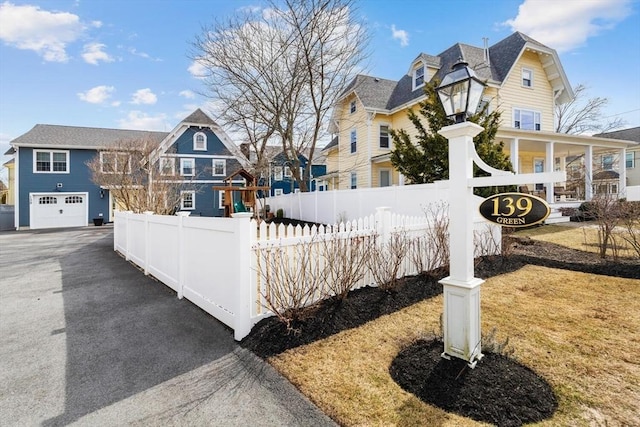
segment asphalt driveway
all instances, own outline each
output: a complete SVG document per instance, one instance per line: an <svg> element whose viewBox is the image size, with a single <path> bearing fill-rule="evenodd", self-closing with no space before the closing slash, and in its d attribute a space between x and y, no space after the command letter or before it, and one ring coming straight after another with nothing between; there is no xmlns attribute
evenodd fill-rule
<svg viewBox="0 0 640 427"><path fill-rule="evenodd" d="M335 425L271 367L233 342L232 331L186 300L178 300L173 291L143 274L113 251L112 227L87 227L57 231L1 232L0 238L0 425L112 425L135 424L141 425L298 426Z"/></svg>

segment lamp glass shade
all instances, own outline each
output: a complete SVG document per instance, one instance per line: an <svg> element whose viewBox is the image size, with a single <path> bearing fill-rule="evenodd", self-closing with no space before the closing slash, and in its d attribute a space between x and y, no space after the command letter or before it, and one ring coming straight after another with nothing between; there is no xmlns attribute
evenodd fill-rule
<svg viewBox="0 0 640 427"><path fill-rule="evenodd" d="M473 115L476 111L480 102L484 87L484 83L478 79L474 71L469 68L465 62L460 62L454 65L454 69L443 78L442 82L437 90L440 100L448 117L467 117Z"/></svg>

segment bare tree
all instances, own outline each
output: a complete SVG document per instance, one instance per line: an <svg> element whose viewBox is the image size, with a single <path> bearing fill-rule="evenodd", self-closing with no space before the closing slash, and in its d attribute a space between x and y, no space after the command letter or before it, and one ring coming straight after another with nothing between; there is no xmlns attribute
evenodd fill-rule
<svg viewBox="0 0 640 427"><path fill-rule="evenodd" d="M170 163L159 163L151 164L148 160L152 151L158 147L158 141L149 137L143 139L121 140L109 147L101 149L87 164L93 182L103 188L108 190L117 203L122 209L140 213L147 211L151 211L157 214L169 214L175 211L180 204L183 190L191 189L188 184L180 177L175 177L175 166ZM160 164L165 169L160 171Z"/></svg>
<svg viewBox="0 0 640 427"><path fill-rule="evenodd" d="M607 121L603 121L602 110L609 102L608 98L597 97L586 99L587 86L583 84L579 84L573 89L575 96L571 101L561 105L556 105L555 109L556 119L556 132L570 134L601 133L621 128L626 124L624 120L617 118Z"/></svg>
<svg viewBox="0 0 640 427"><path fill-rule="evenodd" d="M353 12L355 0L282 0L270 0L268 9L257 12L239 12L227 21L220 21L207 28L194 40L192 57L205 71L203 76L207 95L214 99L219 108L219 119L253 146L259 164L263 163L264 149L268 141L275 139L281 143L293 176L302 191L306 191L310 168L306 168L304 178L300 173L299 155L305 155L311 165L315 148L327 126L328 113L366 56L365 52L369 37L363 25L355 20Z"/></svg>

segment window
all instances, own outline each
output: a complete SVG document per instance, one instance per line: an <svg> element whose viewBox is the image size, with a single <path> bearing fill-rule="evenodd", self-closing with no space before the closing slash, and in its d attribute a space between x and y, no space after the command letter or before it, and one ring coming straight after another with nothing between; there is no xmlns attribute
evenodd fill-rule
<svg viewBox="0 0 640 427"><path fill-rule="evenodd" d="M380 181L379 186L382 187L386 187L391 185L391 171L389 170L380 170Z"/></svg>
<svg viewBox="0 0 640 427"><path fill-rule="evenodd" d="M185 191L181 192L181 209L186 210L191 210L195 209L195 192L193 191Z"/></svg>
<svg viewBox="0 0 640 427"><path fill-rule="evenodd" d="M601 166L603 170L612 170L613 168L613 155L608 154L610 155L603 155L602 158Z"/></svg>
<svg viewBox="0 0 640 427"><path fill-rule="evenodd" d="M283 170L282 166L275 166L273 170L274 170L274 180L279 181L283 180Z"/></svg>
<svg viewBox="0 0 640 427"><path fill-rule="evenodd" d="M189 158L185 159L181 159L180 162L181 175L186 176L194 176L195 172L195 159Z"/></svg>
<svg viewBox="0 0 640 427"><path fill-rule="evenodd" d="M634 153L632 152L627 152L626 155L625 160L626 168L630 169L635 167L635 162Z"/></svg>
<svg viewBox="0 0 640 427"><path fill-rule="evenodd" d="M101 166L101 172L105 174L122 173L131 173L130 155L126 153L106 152L100 152Z"/></svg>
<svg viewBox="0 0 640 427"><path fill-rule="evenodd" d="M213 175L222 176L226 176L226 161L223 159L213 159L212 162Z"/></svg>
<svg viewBox="0 0 640 427"><path fill-rule="evenodd" d="M274 194L275 196L279 196L283 195L283 189L276 189L274 190Z"/></svg>
<svg viewBox="0 0 640 427"><path fill-rule="evenodd" d="M284 177L291 178L292 174L292 172L290 168L290 166L285 166L284 169Z"/></svg>
<svg viewBox="0 0 640 427"><path fill-rule="evenodd" d="M225 191L219 191L218 193L219 197L218 198L219 202L218 207L220 209L224 209L225 195Z"/></svg>
<svg viewBox="0 0 640 427"><path fill-rule="evenodd" d="M414 68L413 79L413 86L414 90L424 85L424 78L425 70L424 65L420 65L420 66L415 69Z"/></svg>
<svg viewBox="0 0 640 427"><path fill-rule="evenodd" d="M193 150L196 151L206 151L207 149L207 139L206 135L202 132L198 132L194 134L193 139Z"/></svg>
<svg viewBox="0 0 640 427"><path fill-rule="evenodd" d="M357 149L357 132L355 129L351 131L350 136L350 151L351 153L355 153Z"/></svg>
<svg viewBox="0 0 640 427"><path fill-rule="evenodd" d="M48 151L34 150L34 173L69 173L68 165L69 151Z"/></svg>
<svg viewBox="0 0 640 427"><path fill-rule="evenodd" d="M350 177L350 188L352 189L356 189L357 187L357 173L355 172L351 172Z"/></svg>
<svg viewBox="0 0 640 427"><path fill-rule="evenodd" d="M387 125L380 125L379 134L380 148L389 148L389 126Z"/></svg>
<svg viewBox="0 0 640 427"><path fill-rule="evenodd" d="M540 117L540 113L536 111L519 109L514 109L514 127L518 129L541 131Z"/></svg>
<svg viewBox="0 0 640 427"><path fill-rule="evenodd" d="M72 204L83 203L83 199L82 196L67 196L65 199L65 204Z"/></svg>
<svg viewBox="0 0 640 427"><path fill-rule="evenodd" d="M174 175L175 173L175 158L161 158L160 161L160 171L162 175Z"/></svg>
<svg viewBox="0 0 640 427"><path fill-rule="evenodd" d="M352 100L350 103L350 113L352 114L356 112L356 100Z"/></svg>
<svg viewBox="0 0 640 427"><path fill-rule="evenodd" d="M44 197L39 197L39 199L38 203L41 204L57 204L57 198L52 196L42 196Z"/></svg>
<svg viewBox="0 0 640 427"><path fill-rule="evenodd" d="M487 115L491 114L492 111L491 106L491 98L487 97L483 97L478 105L477 112L478 113L482 112L484 109L484 114Z"/></svg>
<svg viewBox="0 0 640 427"><path fill-rule="evenodd" d="M533 71L529 69L523 68L522 71L522 86L527 87L532 87L533 83Z"/></svg>

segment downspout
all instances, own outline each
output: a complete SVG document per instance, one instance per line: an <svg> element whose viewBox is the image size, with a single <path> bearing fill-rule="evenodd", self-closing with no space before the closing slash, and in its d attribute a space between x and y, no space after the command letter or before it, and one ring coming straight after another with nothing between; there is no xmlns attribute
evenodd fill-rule
<svg viewBox="0 0 640 427"><path fill-rule="evenodd" d="M375 117L376 113L374 112L367 112L367 134L368 156L368 169L369 167L368 176L368 188L372 188L372 149L371 132L371 128L372 122Z"/></svg>

